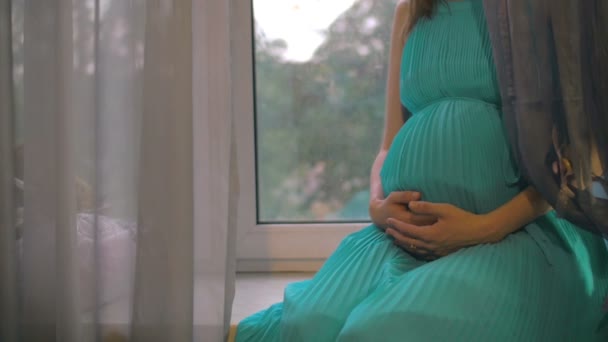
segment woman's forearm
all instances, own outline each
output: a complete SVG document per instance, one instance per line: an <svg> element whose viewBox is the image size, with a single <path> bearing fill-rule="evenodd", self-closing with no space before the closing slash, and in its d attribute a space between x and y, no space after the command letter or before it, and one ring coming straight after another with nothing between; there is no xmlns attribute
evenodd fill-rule
<svg viewBox="0 0 608 342"><path fill-rule="evenodd" d="M381 150L378 154L372 166L370 177L370 202L373 202L375 200L380 200L384 199L385 193L384 195L382 184L380 178L380 172L384 163L387 154L387 150Z"/></svg>
<svg viewBox="0 0 608 342"><path fill-rule="evenodd" d="M493 211L484 215L485 228L489 234L487 242L496 242L501 240L509 234L516 231L549 211L550 207L537 190L532 187L528 187L504 205Z"/></svg>

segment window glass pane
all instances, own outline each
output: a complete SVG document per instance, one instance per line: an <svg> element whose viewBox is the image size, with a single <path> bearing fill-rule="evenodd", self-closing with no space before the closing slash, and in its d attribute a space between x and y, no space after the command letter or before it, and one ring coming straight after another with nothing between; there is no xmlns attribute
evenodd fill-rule
<svg viewBox="0 0 608 342"><path fill-rule="evenodd" d="M258 221L263 222L359 221L368 219L369 174L372 163L380 145L383 123L386 76L391 24L396 1L376 0L293 0L289 1L253 0L254 17L255 67L257 189Z"/></svg>

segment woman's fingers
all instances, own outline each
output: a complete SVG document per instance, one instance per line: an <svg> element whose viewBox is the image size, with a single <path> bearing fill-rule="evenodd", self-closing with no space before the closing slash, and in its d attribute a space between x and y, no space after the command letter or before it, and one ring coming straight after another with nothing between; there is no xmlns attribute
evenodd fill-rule
<svg viewBox="0 0 608 342"><path fill-rule="evenodd" d="M412 191L402 191L398 192L391 192L387 198L390 202L395 203L406 204L412 201L416 201L420 199L421 198L420 193Z"/></svg>
<svg viewBox="0 0 608 342"><path fill-rule="evenodd" d="M428 244L429 242L433 241L431 234L433 229L429 226L419 226L398 220L391 218L387 220L388 227L392 228L408 238L423 242Z"/></svg>
<svg viewBox="0 0 608 342"><path fill-rule="evenodd" d="M410 210L416 214L429 215L441 218L449 215L454 209L454 207L448 204L442 203L435 203L419 201L412 201L409 205Z"/></svg>
<svg viewBox="0 0 608 342"><path fill-rule="evenodd" d="M394 219L419 226L424 226L431 225L437 222L437 218L433 216L429 215L413 213L413 212L406 210L395 210L392 216Z"/></svg>
<svg viewBox="0 0 608 342"><path fill-rule="evenodd" d="M433 216L416 214L410 212L409 215L409 223L413 224L417 226L427 226L435 224L437 222L437 218Z"/></svg>
<svg viewBox="0 0 608 342"><path fill-rule="evenodd" d="M386 234L392 237L395 245L402 249L411 255L420 260L429 261L434 261L440 257L433 252L427 249L426 248L424 243L417 243L417 241L409 238L401 234L397 231L391 228L387 228Z"/></svg>
<svg viewBox="0 0 608 342"><path fill-rule="evenodd" d="M395 244L407 251L413 254L422 256L430 254L431 250L427 243L412 238L400 233L399 231L390 227L386 229L386 234L390 236L394 239Z"/></svg>

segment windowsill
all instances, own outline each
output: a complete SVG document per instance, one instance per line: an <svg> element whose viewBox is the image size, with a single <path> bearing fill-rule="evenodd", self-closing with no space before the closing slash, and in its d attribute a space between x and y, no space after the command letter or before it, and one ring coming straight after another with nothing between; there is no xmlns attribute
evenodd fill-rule
<svg viewBox="0 0 608 342"><path fill-rule="evenodd" d="M228 337L228 342L233 342L236 334L236 328L240 321L247 317L276 303L280 302L283 298L283 291L287 284L303 280L310 279L314 273L302 272L295 273L293 272L268 272L264 273L237 273L236 278L236 289L232 306L232 316L230 320L230 334Z"/></svg>
<svg viewBox="0 0 608 342"><path fill-rule="evenodd" d="M236 290L232 312L231 324L235 325L243 319L278 302L281 302L283 298L283 291L286 285L290 283L312 278L312 273L286 273L237 273L236 284Z"/></svg>
<svg viewBox="0 0 608 342"><path fill-rule="evenodd" d="M309 279L315 274L310 272L260 272L258 273L237 273L235 291L235 297L233 303L231 321L230 337L228 341L233 341L238 323L247 317L274 304L283 300L283 294L285 286L290 283ZM116 336L126 336L127 325L131 318L130 311L130 303L126 297L122 296L115 299L103 306L99 313L99 318L106 327L113 327Z"/></svg>
<svg viewBox="0 0 608 342"><path fill-rule="evenodd" d="M282 302L284 287L290 283L310 279L314 273L301 272L303 273L284 273L237 273L236 284L236 291L232 309L231 326L231 341L234 336L238 323L245 318L278 302Z"/></svg>

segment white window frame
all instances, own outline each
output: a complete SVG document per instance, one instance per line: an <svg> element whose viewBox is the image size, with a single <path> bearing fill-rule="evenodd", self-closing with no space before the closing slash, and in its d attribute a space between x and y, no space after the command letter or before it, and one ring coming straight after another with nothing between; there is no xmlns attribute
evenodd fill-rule
<svg viewBox="0 0 608 342"><path fill-rule="evenodd" d="M233 14L231 18L231 36L233 88L233 107L235 122L236 144L240 191L238 204L237 233L237 270L242 271L315 271L334 250L345 236L361 229L370 223L338 223L298 224L258 224L256 209L256 181L254 128L254 81L252 15L252 0L235 0L233 4Z"/></svg>

